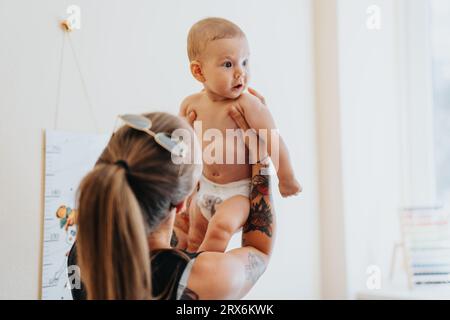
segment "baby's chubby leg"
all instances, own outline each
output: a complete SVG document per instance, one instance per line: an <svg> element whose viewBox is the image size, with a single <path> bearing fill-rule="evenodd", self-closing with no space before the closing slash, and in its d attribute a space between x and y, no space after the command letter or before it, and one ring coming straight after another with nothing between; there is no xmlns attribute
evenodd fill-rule
<svg viewBox="0 0 450 320"><path fill-rule="evenodd" d="M250 208L250 203L248 198L241 195L237 195L228 199L216 206L216 211L209 223L207 231L202 244L197 251L207 251L224 252L233 234L241 228L247 220Z"/></svg>
<svg viewBox="0 0 450 320"><path fill-rule="evenodd" d="M192 201L190 208L190 224L188 234L188 239L187 252L196 252L204 239L206 231L208 227L208 220L204 217L199 208L196 201Z"/></svg>

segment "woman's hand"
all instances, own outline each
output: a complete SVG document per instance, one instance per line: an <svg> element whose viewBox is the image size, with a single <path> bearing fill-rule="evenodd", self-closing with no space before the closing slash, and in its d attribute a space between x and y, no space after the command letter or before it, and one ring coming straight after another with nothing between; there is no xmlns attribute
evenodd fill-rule
<svg viewBox="0 0 450 320"><path fill-rule="evenodd" d="M250 127L245 118L242 112L241 108L235 105L231 105L229 111L229 115L235 122L238 127L245 133L244 137L244 141L250 153L250 159L255 161L256 159L256 164L268 165L268 152L267 147L264 141L258 137L257 133ZM262 103L265 104L265 100L263 96L253 89L249 88L249 92L261 100ZM249 141L258 141L257 146L249 146ZM256 139L251 139L252 136L256 136ZM249 137L248 139L245 139L245 135Z"/></svg>
<svg viewBox="0 0 450 320"><path fill-rule="evenodd" d="M264 97L255 90L254 89L249 87L248 89L249 93L260 99L263 104L267 106L266 102Z"/></svg>
<svg viewBox="0 0 450 320"><path fill-rule="evenodd" d="M197 116L195 111L191 111L187 114L186 119L191 126L193 126L194 121L196 120Z"/></svg>

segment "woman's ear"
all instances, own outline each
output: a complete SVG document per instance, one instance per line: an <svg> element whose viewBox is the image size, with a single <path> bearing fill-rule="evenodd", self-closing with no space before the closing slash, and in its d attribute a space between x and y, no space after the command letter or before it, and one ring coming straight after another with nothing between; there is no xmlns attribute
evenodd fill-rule
<svg viewBox="0 0 450 320"><path fill-rule="evenodd" d="M195 79L197 79L199 82L204 83L206 80L203 73L201 63L198 61L195 60L190 62L190 68L191 72Z"/></svg>

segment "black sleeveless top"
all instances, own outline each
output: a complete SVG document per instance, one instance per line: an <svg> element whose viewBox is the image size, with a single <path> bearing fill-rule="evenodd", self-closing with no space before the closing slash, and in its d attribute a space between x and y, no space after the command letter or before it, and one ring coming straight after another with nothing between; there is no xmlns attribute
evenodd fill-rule
<svg viewBox="0 0 450 320"><path fill-rule="evenodd" d="M195 258L202 252L196 253L189 253L183 250L171 249L162 249L158 250L154 250L150 255L151 261L152 291L152 296L157 299L166 300L177 300L177 292L179 283L185 269L190 260ZM82 282L80 289L71 288L72 296L74 300L86 300L86 291ZM78 265L77 264L76 242L71 249L68 258L68 266ZM188 288L181 297L182 300L195 299L196 297L191 295Z"/></svg>

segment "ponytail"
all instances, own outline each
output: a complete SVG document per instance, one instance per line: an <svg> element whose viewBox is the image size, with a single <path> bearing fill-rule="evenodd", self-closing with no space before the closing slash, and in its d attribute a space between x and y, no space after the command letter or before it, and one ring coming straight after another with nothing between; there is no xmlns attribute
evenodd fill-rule
<svg viewBox="0 0 450 320"><path fill-rule="evenodd" d="M124 168L117 165L103 163L97 165L82 181L79 189L78 218L79 229L77 235L78 259L82 281L86 287L88 299L151 299L151 280L149 251L144 222L140 207L127 179L127 173Z"/></svg>
<svg viewBox="0 0 450 320"><path fill-rule="evenodd" d="M81 277L86 290L88 299L152 299L150 250L147 235L156 230L161 223L167 218L172 206L181 202L191 193L201 172L201 165L192 164L180 166L171 161L171 153L164 149L148 134L123 125L113 135L97 161L95 166L83 179L78 190L78 213L77 254ZM153 131L171 133L180 128L187 129L195 140L195 133L187 122L180 118L166 113L158 112L145 115L151 120ZM153 293L161 299L160 292Z"/></svg>

